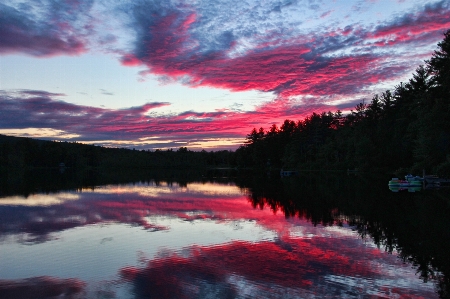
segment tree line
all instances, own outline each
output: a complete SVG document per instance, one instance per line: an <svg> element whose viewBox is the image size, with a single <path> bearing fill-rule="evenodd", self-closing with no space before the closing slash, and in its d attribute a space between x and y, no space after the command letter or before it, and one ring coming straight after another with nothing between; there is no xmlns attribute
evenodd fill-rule
<svg viewBox="0 0 450 299"><path fill-rule="evenodd" d="M408 82L402 82L391 90L375 95L369 103L359 103L350 113L343 115L342 111L314 113L299 121L285 120L281 127L274 125L267 130L254 128L247 136L245 144L236 151L236 161L240 166L253 167L281 167L297 169L350 169L371 170L420 172L424 169L429 172L450 176L450 29L444 33L444 38L438 45L431 58L417 68Z"/></svg>
<svg viewBox="0 0 450 299"><path fill-rule="evenodd" d="M176 150L171 149L150 151L151 150L139 150L120 148L109 148L72 142L67 142L47 141L21 137L16 137L0 135L0 168L44 168L53 167L58 168L62 162L65 167L82 170L116 168L127 169L175 168L210 167L220 167L235 164L234 159L234 153L226 150L208 152L204 150L199 152L191 151L185 147L181 147Z"/></svg>

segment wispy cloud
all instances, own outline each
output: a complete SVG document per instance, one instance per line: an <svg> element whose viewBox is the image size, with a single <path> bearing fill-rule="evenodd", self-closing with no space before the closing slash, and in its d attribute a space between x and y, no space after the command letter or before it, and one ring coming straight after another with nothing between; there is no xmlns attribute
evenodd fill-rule
<svg viewBox="0 0 450 299"><path fill-rule="evenodd" d="M327 11L321 14L320 17L321 18L325 18L329 16L333 11L334 10L330 10L328 11Z"/></svg>
<svg viewBox="0 0 450 299"><path fill-rule="evenodd" d="M104 89L100 89L101 93L101 94L106 95L114 95L114 93L106 90Z"/></svg>

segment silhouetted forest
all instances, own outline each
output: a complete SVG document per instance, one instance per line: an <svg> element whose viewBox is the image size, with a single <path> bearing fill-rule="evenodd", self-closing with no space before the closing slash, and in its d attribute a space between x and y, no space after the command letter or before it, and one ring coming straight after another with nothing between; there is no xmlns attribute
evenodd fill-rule
<svg viewBox="0 0 450 299"><path fill-rule="evenodd" d="M236 151L236 161L240 166L255 167L265 167L270 166L300 169L349 169L394 171L399 170L421 173L422 169L442 175L450 176L450 31L448 30L430 60L426 60L424 65L419 66L408 82L402 82L393 89L374 96L369 103L360 103L346 116L341 111L314 113L300 121L285 120L279 129L275 124L267 130L254 128L247 137L246 143Z"/></svg>
<svg viewBox="0 0 450 299"><path fill-rule="evenodd" d="M234 153L226 150L211 152L204 151L198 152L190 151L185 147L181 147L175 151L171 149L167 150L145 151L133 150L121 148L109 148L72 142L60 142L39 140L28 138L0 135L0 167L7 168L29 168L52 167L58 168L60 163L64 163L65 167L75 168L81 170L114 168L129 169L179 168L204 167L214 167L227 166L234 163Z"/></svg>

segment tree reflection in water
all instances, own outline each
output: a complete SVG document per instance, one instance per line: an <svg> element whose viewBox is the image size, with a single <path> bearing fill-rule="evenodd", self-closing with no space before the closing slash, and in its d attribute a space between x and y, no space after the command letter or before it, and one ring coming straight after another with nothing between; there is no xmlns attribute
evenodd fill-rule
<svg viewBox="0 0 450 299"><path fill-rule="evenodd" d="M354 228L362 238L370 236L379 248L383 248L388 252L397 251L400 258L404 261L412 264L424 282L432 281L436 283L438 293L441 298L450 298L450 227L450 190L443 188L439 190L426 190L414 193L403 192L393 193L388 189L386 176L349 176L345 174L304 173L297 177L284 178L261 176L257 177L243 176L236 181L239 186L248 190L248 198L254 208L269 208L274 211L282 211L286 217L296 217L305 218L315 225L320 224L326 226L347 224Z"/></svg>

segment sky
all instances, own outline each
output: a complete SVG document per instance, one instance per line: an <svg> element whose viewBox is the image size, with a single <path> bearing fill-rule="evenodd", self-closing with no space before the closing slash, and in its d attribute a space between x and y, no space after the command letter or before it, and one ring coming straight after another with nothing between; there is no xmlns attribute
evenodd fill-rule
<svg viewBox="0 0 450 299"><path fill-rule="evenodd" d="M300 120L314 112L348 111L362 101L370 101L373 96L408 80L417 67L430 58L446 30L450 29L450 0L326 0L229 1L225 0L166 0L162 1L140 0L41 0L27 1L1 0L0 5L0 134L35 138L150 150L186 147L191 150L233 150L240 146L254 127L267 129L273 124L280 126L285 119Z"/></svg>

